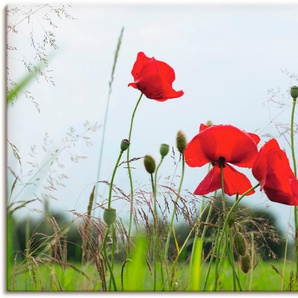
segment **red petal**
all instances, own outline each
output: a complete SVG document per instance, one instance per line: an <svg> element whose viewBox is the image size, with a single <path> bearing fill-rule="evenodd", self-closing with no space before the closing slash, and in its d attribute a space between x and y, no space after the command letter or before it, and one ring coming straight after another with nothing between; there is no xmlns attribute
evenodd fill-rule
<svg viewBox="0 0 298 298"><path fill-rule="evenodd" d="M253 167L252 172L254 176L259 182L261 187L264 191L270 200L276 202L289 205L298 205L298 182L292 170L291 169L289 161L284 151L280 149L279 145L275 139L272 139L265 144L260 150L259 154L255 162Z"/></svg>
<svg viewBox="0 0 298 298"><path fill-rule="evenodd" d="M231 125L214 125L207 128L202 127L203 130L192 139L188 144L184 153L186 162L190 166L202 166L209 162L218 162L220 157L224 157L226 161L241 167L251 167L257 155L257 149L256 140L252 138L249 134Z"/></svg>
<svg viewBox="0 0 298 298"><path fill-rule="evenodd" d="M139 52L137 56L136 62L135 62L132 70L131 73L136 81L139 75L142 71L145 66L147 65L150 60L143 52ZM155 58L150 58L153 59Z"/></svg>
<svg viewBox="0 0 298 298"><path fill-rule="evenodd" d="M177 91L172 88L172 84L175 79L175 73L173 69L167 64L165 62L159 61L154 58L150 58L146 57L144 53L140 52L134 65L132 72L135 81L127 85L139 89L146 97L160 101L164 101L168 99L180 97L185 93L181 90Z"/></svg>
<svg viewBox="0 0 298 298"><path fill-rule="evenodd" d="M229 165L226 165L223 170L224 180L224 190L226 194L231 196L237 194L242 194L248 190L252 187L251 183L245 175L239 172ZM219 165L215 165L210 171L194 192L194 194L201 195L207 194L216 190L221 189L221 184L220 169ZM246 195L250 195L254 193L253 190Z"/></svg>

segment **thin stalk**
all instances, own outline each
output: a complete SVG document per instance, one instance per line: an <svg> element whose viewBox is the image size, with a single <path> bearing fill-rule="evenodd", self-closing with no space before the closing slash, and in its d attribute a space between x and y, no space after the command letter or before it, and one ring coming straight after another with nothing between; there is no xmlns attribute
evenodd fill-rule
<svg viewBox="0 0 298 298"><path fill-rule="evenodd" d="M180 182L178 187L176 199L174 205L172 214L170 220L167 238L166 242L164 258L166 263L166 271L169 275L168 266L168 253L170 240L173 227L173 223L176 212L177 206L181 191L182 185L184 179L185 165L185 161L184 156L185 155L181 154L182 158L182 165Z"/></svg>
<svg viewBox="0 0 298 298"><path fill-rule="evenodd" d="M236 201L235 202L232 206L227 215L224 222L223 230L220 237L218 245L219 247L221 246L224 234L227 229L229 219L231 215L234 211L237 206L240 202L248 193L257 188L260 184L258 183L253 187L248 190Z"/></svg>
<svg viewBox="0 0 298 298"><path fill-rule="evenodd" d="M219 226L217 232L217 234L215 240L214 249L213 247L212 253L210 258L208 267L206 275L206 278L204 283L203 290L204 292L206 289L207 284L209 277L209 273L210 275L211 267L213 262L214 256L215 258L216 251L218 244L220 233L220 220L219 222Z"/></svg>
<svg viewBox="0 0 298 298"><path fill-rule="evenodd" d="M295 154L294 137L294 119L296 103L296 98L293 98L292 112L291 115L291 150L293 162L293 168L295 177L297 177L297 170ZM295 232L295 245L296 263L296 272L298 275L298 207L296 206L294 206L294 212Z"/></svg>
<svg viewBox="0 0 298 298"><path fill-rule="evenodd" d="M230 250L229 253L229 259L232 266L233 282L233 291L236 291L236 274L234 266L234 252L232 242L232 229L229 229L229 236L230 240L229 245Z"/></svg>
<svg viewBox="0 0 298 298"><path fill-rule="evenodd" d="M237 206L240 202L248 193L257 188L260 184L258 183L253 187L248 190L241 196L239 198L232 206L227 215L225 219L224 224L221 235L219 240L216 244L214 249L216 249L217 253L217 255L219 255L218 253L220 250L222 244L223 236L225 235L227 228L229 219L231 215L234 211Z"/></svg>
<svg viewBox="0 0 298 298"><path fill-rule="evenodd" d="M103 153L103 147L104 149L106 131L108 116L110 101L110 99L112 91L112 87L114 79L114 75L118 58L123 36L124 28L124 26L121 30L120 35L118 39L116 50L114 55L114 59L109 84L109 89L108 93L106 106L104 118L103 131L101 140L101 144L99 156L98 166L97 177L97 181L99 181L100 177L101 165ZM96 185L95 194L95 201L97 197L98 188Z"/></svg>
<svg viewBox="0 0 298 298"><path fill-rule="evenodd" d="M183 244L179 249L179 250L176 257L173 262L171 267L169 271L169 274L167 274L167 280L164 282L169 282L169 275L171 275L174 271L176 265L178 261L180 256L189 240L194 231L197 229L200 224L199 224L196 222L190 231ZM205 211L204 209L203 213Z"/></svg>
<svg viewBox="0 0 298 298"><path fill-rule="evenodd" d="M218 251L216 254L216 258L215 277L215 291L217 290L217 286L219 277L219 268L221 263L224 258L225 251L228 238L226 232L222 232L225 233L225 237L226 241L224 245L224 249L222 251L221 259L219 259L220 254L219 254L221 246L218 247ZM222 165L220 165L220 169L221 187L221 198L223 211L223 215L225 218L226 212L225 196L224 183L224 166Z"/></svg>
<svg viewBox="0 0 298 298"><path fill-rule="evenodd" d="M160 266L162 283L163 286L163 269L161 256L160 251L160 241L157 241L158 237L159 231L158 232L159 226L157 212L157 177L158 171L163 161L164 157L165 156L161 156L161 159L156 169L154 176L154 194L153 192L154 198L155 207L154 205L154 211L156 218L156 248L155 246L156 253L156 257L158 256L160 257L160 261L161 267Z"/></svg>
<svg viewBox="0 0 298 298"><path fill-rule="evenodd" d="M108 268L108 269L110 273L110 277L112 281L113 286L115 291L117 291L117 288L114 275L113 272L112 267L109 260L106 247L107 241L107 239L109 232L110 227L108 226L106 231L103 243L103 251L104 255Z"/></svg>
<svg viewBox="0 0 298 298"><path fill-rule="evenodd" d="M295 154L294 136L294 121L295 111L296 103L296 99L293 99L293 103L291 117L291 147L293 163L293 166L295 177L297 177L297 170Z"/></svg>
<svg viewBox="0 0 298 298"><path fill-rule="evenodd" d="M130 167L130 145L127 150L127 166L129 178L130 186L130 198L131 202L130 209L129 226L128 231L128 243L127 247L128 249L128 253L130 250L130 240L131 236L132 220L133 216L134 200L134 191L132 179L132 175ZM137 102L132 115L130 125L128 141L131 142L132 131L133 127L134 118L138 107L143 95L143 93L142 92Z"/></svg>
<svg viewBox="0 0 298 298"><path fill-rule="evenodd" d="M157 267L157 242L158 232L157 213L156 194L156 190L154 182L153 174L150 174L151 179L151 183L153 195L154 202L153 205L153 217L154 221L152 230L153 248L153 269L154 273L153 280L153 290L156 291L156 287Z"/></svg>
<svg viewBox="0 0 298 298"><path fill-rule="evenodd" d="M221 197L222 203L223 213L225 216L226 212L225 195L224 182L224 167L222 166L220 166L220 170L221 184Z"/></svg>
<svg viewBox="0 0 298 298"><path fill-rule="evenodd" d="M287 254L288 250L289 234L291 218L291 213L290 211L289 218L287 232L285 246L284 257L283 262L284 260L283 265L282 278L281 287L281 291L284 291L284 281L286 268Z"/></svg>
<svg viewBox="0 0 298 298"><path fill-rule="evenodd" d="M111 202L112 192L113 184L116 172L121 158L124 151L122 150L121 149L117 160L113 171L111 180L110 184L108 200L108 209L112 208L111 207Z"/></svg>
<svg viewBox="0 0 298 298"><path fill-rule="evenodd" d="M115 225L113 225L112 230L112 251L111 264L111 268L112 272L114 268L115 255L116 245L115 247L116 240ZM109 288L111 292L111 289L112 283L110 278Z"/></svg>
<svg viewBox="0 0 298 298"><path fill-rule="evenodd" d="M253 277L253 273L254 269L253 271L254 257L255 259L254 252L254 234L252 231L251 236L251 268L250 272L249 287L249 291L251 291Z"/></svg>

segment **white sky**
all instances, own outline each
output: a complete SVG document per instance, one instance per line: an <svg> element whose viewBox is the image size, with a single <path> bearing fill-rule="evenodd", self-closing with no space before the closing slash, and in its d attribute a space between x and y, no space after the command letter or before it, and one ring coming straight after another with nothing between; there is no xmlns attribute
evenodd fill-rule
<svg viewBox="0 0 298 298"><path fill-rule="evenodd" d="M211 120L216 124L232 124L246 131L279 134L274 123L289 123L291 108L278 109L276 104L268 102L269 97L267 91L272 88L280 91L279 100L284 100L287 107L292 104L287 90L298 81L284 74L282 69L297 74L298 64L297 50L298 6L210 6L188 5L173 6L99 5L75 5L67 11L77 20L60 20L55 31L58 48L50 64L55 86L42 82L33 84L29 87L40 107L40 114L31 102L21 97L13 107L8 108L8 140L16 145L24 162L22 172L26 172L26 162L31 145L36 144L39 148L46 131L54 142L53 151L61 146L61 139L70 126L80 129L86 120L103 124L111 70L117 41L121 28L125 29L112 92L100 180L109 180L119 152L119 144L122 138L127 138L131 114L139 95L138 91L126 85L133 80L130 73L138 51L144 51L146 55L166 62L174 68L176 75L174 88L186 92L183 97L161 103L143 98L136 115L132 141L131 158L151 154L159 161L159 145L164 142L174 147L176 132L182 128L189 140L198 132L199 124ZM70 177L65 188L60 188L56 195L59 199L50 203L51 207L66 210L75 209L79 212L86 212L90 191L96 178L102 129L91 135L94 145L90 147L76 146L76 153L89 157L78 164L72 164L66 154L64 173ZM243 200L255 208L268 208L277 215L285 230L292 207L271 202L262 194L258 193ZM29 27L25 24L19 26L20 33L8 37L27 58L31 52L26 35L33 30L38 38L38 26ZM207 168L186 168L184 188L193 191L207 173ZM14 78L19 79L25 73L17 53L7 60ZM144 171L142 161L134 162L136 169L135 184L140 186L149 183L149 178ZM116 174L115 183L129 193L128 177L121 167ZM160 171L161 181L168 175L173 174L173 161L168 157ZM20 174L17 162L10 157L7 163ZM290 149L284 139L278 139L290 157ZM18 199L31 199L33 195L29 191L23 193ZM107 187L100 187L99 196L107 196ZM31 209L42 206L33 204L26 210L32 215L37 214ZM40 161L45 160L49 156L40 154ZM119 211L120 216L125 216L126 210ZM257 182L252 178L253 185Z"/></svg>

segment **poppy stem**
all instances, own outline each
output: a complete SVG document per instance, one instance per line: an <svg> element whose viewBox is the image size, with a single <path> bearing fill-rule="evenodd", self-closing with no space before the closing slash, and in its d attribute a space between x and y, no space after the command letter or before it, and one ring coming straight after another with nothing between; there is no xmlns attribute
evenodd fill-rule
<svg viewBox="0 0 298 298"><path fill-rule="evenodd" d="M293 99L292 113L291 116L291 147L293 163L293 169L295 177L297 177L297 170L295 154L294 141L294 119L296 103L296 99Z"/></svg>
<svg viewBox="0 0 298 298"><path fill-rule="evenodd" d="M117 161L114 168L110 184L109 192L108 203L108 209L112 208L111 207L111 201L112 193L113 183L117 169L121 158L124 151L122 150L121 150L118 157Z"/></svg>
<svg viewBox="0 0 298 298"><path fill-rule="evenodd" d="M234 211L237 206L244 197L249 193L258 187L260 184L258 183L253 187L248 190L241 196L239 198L232 206L227 214L227 215L225 218L223 227L222 232L220 235L219 241L217 242L216 243L214 249L216 253L216 258L220 257L219 256L222 245L223 238L226 233L228 225L229 219L231 215ZM219 271L218 271L220 266L219 262L216 262L216 269L215 267L216 274L215 278L218 279L219 275ZM215 289L217 286L217 281L215 284Z"/></svg>
<svg viewBox="0 0 298 298"><path fill-rule="evenodd" d="M222 166L220 166L220 170L221 184L221 192L222 190L221 197L222 203L223 213L225 216L226 212L225 196L224 181L224 167Z"/></svg>
<svg viewBox="0 0 298 298"><path fill-rule="evenodd" d="M103 244L103 252L106 262L108 269L110 273L110 277L115 291L117 291L117 288L114 275L113 272L113 270L110 262L109 259L107 252L107 240L110 229L110 228L108 225L107 228L104 239Z"/></svg>
<svg viewBox="0 0 298 298"><path fill-rule="evenodd" d="M157 266L157 244L158 230L157 213L156 194L156 186L154 182L153 174L150 174L151 179L151 183L153 195L153 201L154 199L153 208L153 226L152 230L153 248L153 261L154 279L154 291L156 291L156 286Z"/></svg>
<svg viewBox="0 0 298 298"><path fill-rule="evenodd" d="M134 190L133 186L132 177L130 166L130 145L127 150L127 166L130 184L130 198L131 202L130 209L129 226L128 233L128 240L127 251L129 255L130 249L130 243L131 233L132 223L134 204ZM140 102L143 95L143 93L142 92L137 102L135 107L131 118L129 134L128 141L131 142L132 131L134 119L136 112Z"/></svg>
<svg viewBox="0 0 298 298"><path fill-rule="evenodd" d="M174 204L173 211L171 216L169 225L168 229L168 233L166 242L164 258L166 263L166 269L168 269L168 253L171 235L174 228L173 223L176 212L178 201L180 197L181 190L184 177L185 167L185 162L184 155L180 153L182 158L182 165L180 182L178 187L176 199ZM167 270L166 271L169 275L169 271Z"/></svg>
<svg viewBox="0 0 298 298"><path fill-rule="evenodd" d="M296 103L296 98L293 98L292 112L291 115L291 150L293 162L293 169L295 177L297 177L297 171L295 154L294 141L294 119ZM296 274L298 274L298 210L297 206L294 206L294 211L295 231L295 245L296 263Z"/></svg>

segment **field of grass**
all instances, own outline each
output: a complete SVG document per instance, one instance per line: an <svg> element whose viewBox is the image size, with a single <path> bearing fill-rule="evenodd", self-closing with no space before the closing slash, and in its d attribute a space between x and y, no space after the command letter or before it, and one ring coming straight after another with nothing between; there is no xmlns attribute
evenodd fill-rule
<svg viewBox="0 0 298 298"><path fill-rule="evenodd" d="M102 291L102 286L96 266L93 264L89 264L82 266L79 264L74 264L70 266L65 266L57 264L36 264L31 266L26 266L23 270L19 270L8 279L7 285L8 291L98 291ZM293 273L294 264L289 263L287 264L284 278L282 278L283 264L277 261L270 261L266 262L259 262L256 266L254 270L246 274L238 268L239 277L242 287L242 291L297 291L298 287L294 280ZM175 280L171 291L188 291L189 281L189 264L178 264L176 271ZM132 287L131 291L153 291L153 282L152 275L146 267L141 274L144 277L140 280L139 276L130 275ZM233 291L232 272L230 266L224 266L219 278L220 282L219 291ZM121 288L121 274L122 264L115 264L116 282L119 290L126 290ZM206 291L213 291L213 283L214 277L212 273L206 287ZM204 265L201 270L202 277L206 276L207 265ZM158 283L157 288L162 289L161 278L158 278ZM204 278L201 279L201 289L203 288ZM165 292L170 289L164 289Z"/></svg>

